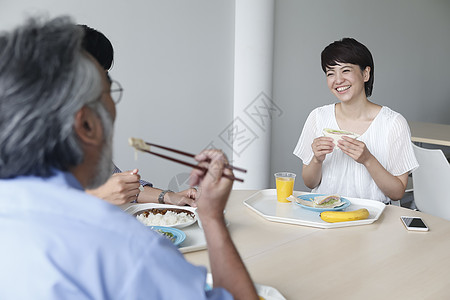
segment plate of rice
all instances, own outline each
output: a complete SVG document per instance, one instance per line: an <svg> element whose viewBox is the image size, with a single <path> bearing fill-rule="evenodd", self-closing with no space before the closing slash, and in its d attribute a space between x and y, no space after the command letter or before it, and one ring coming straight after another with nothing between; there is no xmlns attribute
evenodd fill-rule
<svg viewBox="0 0 450 300"><path fill-rule="evenodd" d="M150 207L138 209L130 213L135 216L138 221L147 226L161 226L168 227L183 228L189 226L193 224L197 221L197 216L192 208L180 208L177 206L165 206L163 207Z"/></svg>

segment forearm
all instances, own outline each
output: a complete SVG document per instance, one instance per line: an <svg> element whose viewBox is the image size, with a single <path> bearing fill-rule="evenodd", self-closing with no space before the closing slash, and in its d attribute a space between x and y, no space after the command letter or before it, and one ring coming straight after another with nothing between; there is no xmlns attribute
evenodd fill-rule
<svg viewBox="0 0 450 300"><path fill-rule="evenodd" d="M302 177L305 184L308 188L312 189L316 187L320 184L322 176L322 162L318 161L317 159L313 158L310 163L309 165L303 165L302 173Z"/></svg>
<svg viewBox="0 0 450 300"><path fill-rule="evenodd" d="M407 173L397 177L393 175L384 168L373 155L364 165L377 185L384 194L388 197L393 200L400 200L403 196L406 188L407 180Z"/></svg>
<svg viewBox="0 0 450 300"><path fill-rule="evenodd" d="M160 194L162 191L163 190L147 186L144 186L143 190L139 193L137 200L137 202L142 203L158 203L158 198Z"/></svg>
<svg viewBox="0 0 450 300"><path fill-rule="evenodd" d="M219 286L225 288L232 294L235 299L258 299L258 297L252 281L232 241L229 233L225 225L224 218L219 220L215 219L207 220L202 220L202 222L208 246L208 251L210 260L211 270L215 287Z"/></svg>

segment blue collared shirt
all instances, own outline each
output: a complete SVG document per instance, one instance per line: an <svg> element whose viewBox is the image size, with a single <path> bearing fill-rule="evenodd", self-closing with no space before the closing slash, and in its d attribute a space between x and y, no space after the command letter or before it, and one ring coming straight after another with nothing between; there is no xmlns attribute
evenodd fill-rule
<svg viewBox="0 0 450 300"><path fill-rule="evenodd" d="M150 230L115 206L109 204L84 192L78 181L69 173L57 172L55 176L49 178L27 177L0 180L0 299L180 299L233 299L228 292L220 288L205 292L206 268L190 265L169 240Z"/></svg>

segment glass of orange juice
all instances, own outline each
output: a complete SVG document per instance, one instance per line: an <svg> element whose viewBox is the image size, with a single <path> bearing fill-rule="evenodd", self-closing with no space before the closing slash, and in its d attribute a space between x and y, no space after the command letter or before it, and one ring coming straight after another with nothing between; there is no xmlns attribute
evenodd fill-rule
<svg viewBox="0 0 450 300"><path fill-rule="evenodd" d="M293 194L294 185L296 174L288 172L279 172L274 174L276 181L277 198L278 202L287 203L291 202L290 201L286 199Z"/></svg>

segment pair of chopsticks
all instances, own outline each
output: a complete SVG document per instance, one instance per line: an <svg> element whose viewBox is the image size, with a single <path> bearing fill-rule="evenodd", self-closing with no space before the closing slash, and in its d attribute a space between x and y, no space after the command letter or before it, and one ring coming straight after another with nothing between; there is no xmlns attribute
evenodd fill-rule
<svg viewBox="0 0 450 300"><path fill-rule="evenodd" d="M182 155L194 158L196 156L190 153L175 149L159 145L152 143L145 142L141 139L135 138L129 138L129 144L137 150L158 156L162 158L188 166L197 169L201 170L205 172L207 171L207 169L192 163L187 162L159 153L151 151L149 147L154 147L162 149L176 153ZM239 171L245 173L247 172L247 170L227 164L225 167L231 170ZM244 180L230 175L223 174L222 176L235 181L244 182Z"/></svg>

